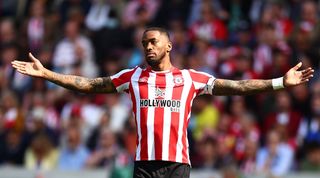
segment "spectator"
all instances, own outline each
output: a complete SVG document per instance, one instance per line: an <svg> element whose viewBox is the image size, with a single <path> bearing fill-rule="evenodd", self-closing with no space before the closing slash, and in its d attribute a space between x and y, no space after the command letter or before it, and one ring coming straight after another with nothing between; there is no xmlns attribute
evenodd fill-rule
<svg viewBox="0 0 320 178"><path fill-rule="evenodd" d="M151 22L154 19L157 12L159 8L160 1L158 0L147 0L149 1L141 0L133 0L129 2L128 2L125 7L123 11L122 21L122 25L126 27L128 27L137 25L136 21L137 22L139 20L138 16L143 17L143 21L147 23Z"/></svg>
<svg viewBox="0 0 320 178"><path fill-rule="evenodd" d="M194 103L194 111L193 111L195 115L194 117L195 121L195 125L192 131L194 139L199 141L205 138L207 134L211 135L211 134L216 132L216 128L218 124L219 118L219 112L212 103L212 99L210 97L206 96L200 96Z"/></svg>
<svg viewBox="0 0 320 178"><path fill-rule="evenodd" d="M58 150L55 149L47 136L43 134L39 134L34 137L29 148L27 150L25 154L24 163L25 167L29 169L30 169L51 170L55 168L56 168L58 160Z"/></svg>
<svg viewBox="0 0 320 178"><path fill-rule="evenodd" d="M35 137L40 134L44 134L45 135L49 138L51 143L55 145L58 145L59 141L59 136L57 131L48 126L49 120L48 121L49 112L46 112L46 108L42 107L44 106L39 106L35 105L28 114L28 116L26 122L26 132L24 133L29 144L30 143L31 143L34 138Z"/></svg>
<svg viewBox="0 0 320 178"><path fill-rule="evenodd" d="M281 132L281 137L289 142L292 147L292 148L296 149L297 143L296 144L296 139L299 127L302 117L301 113L298 112L293 110L291 104L292 106L290 95L285 91L280 91L280 92L276 94L276 98L275 104L276 102L277 109L276 111L267 115L265 119L264 120L263 129L264 133L268 133L271 129L276 129Z"/></svg>
<svg viewBox="0 0 320 178"><path fill-rule="evenodd" d="M294 156L294 152L290 146L281 140L281 135L275 131L271 130L272 131L269 131L266 137L267 137L267 141L266 146L260 149L259 150L257 154L257 170L259 175L275 176L276 177L282 176L288 173L289 172L293 162Z"/></svg>
<svg viewBox="0 0 320 178"><path fill-rule="evenodd" d="M94 0L87 15L85 19L85 23L88 29L95 31L101 30L103 28L114 28L118 26L119 25L119 21L117 17L116 11L113 8L110 2L98 0Z"/></svg>
<svg viewBox="0 0 320 178"><path fill-rule="evenodd" d="M140 65L142 65L144 62L143 57L143 48L140 41L141 37L143 34L144 29L142 28L136 28L133 37L133 42L135 45L135 47L131 50L128 51L129 55L127 61L126 59L127 65L127 67L134 67Z"/></svg>
<svg viewBox="0 0 320 178"><path fill-rule="evenodd" d="M314 94L314 95L311 100L312 115L310 118L306 118L302 121L300 125L298 138L300 142L305 142L305 144L309 143L310 142L318 142L320 143L320 102L320 97L318 94Z"/></svg>
<svg viewBox="0 0 320 178"><path fill-rule="evenodd" d="M243 154L241 158L238 160L239 168L240 172L244 175L247 176L256 174L257 165L256 158L257 153L259 148L259 140L257 140L254 138L248 135L249 136L245 137L244 144Z"/></svg>
<svg viewBox="0 0 320 178"><path fill-rule="evenodd" d="M266 4L263 14L263 19L262 23L267 24L272 24L275 26L276 34L277 39L281 40L285 40L290 36L293 29L293 23L288 17L288 13L286 8L286 3L283 1L274 1ZM267 17L265 16L269 16L269 18Z"/></svg>
<svg viewBox="0 0 320 178"><path fill-rule="evenodd" d="M191 8L189 12L188 23L187 21L187 26L189 26L194 23L200 19L201 19L201 10L204 3L209 6L212 7L215 12L217 12L218 16L224 19L227 17L228 17L228 13L222 9L222 7L219 0L214 0L210 2L211 1L205 0L192 0Z"/></svg>
<svg viewBox="0 0 320 178"><path fill-rule="evenodd" d="M201 6L201 18L193 23L190 27L189 31L191 40L194 41L199 38L205 39L211 43L212 44L219 46L224 46L222 45L226 42L227 36L227 30L225 25L223 21L222 21L218 18L217 14L214 13L213 9L210 5L210 4L203 3Z"/></svg>
<svg viewBox="0 0 320 178"><path fill-rule="evenodd" d="M126 125L125 123L124 129L121 135L121 136L125 150L127 151L132 158L134 158L135 154L136 144L137 137L136 136L136 130L135 117L134 119L132 115L132 117L129 117L126 121Z"/></svg>
<svg viewBox="0 0 320 178"><path fill-rule="evenodd" d="M253 55L254 59L253 62L253 66L254 70L258 75L263 77L267 77L272 67L273 62L272 59L272 50L273 48L276 44L277 40L275 37L275 29L273 25L269 24L262 26L261 27L261 28L257 34L258 43Z"/></svg>
<svg viewBox="0 0 320 178"><path fill-rule="evenodd" d="M129 157L127 156L126 155L127 159L121 158L125 154L117 144L116 141L116 137L114 133L109 129L111 128L103 128L100 135L98 146L89 157L87 161L86 162L86 166L89 167L94 168L103 167L108 169L108 170L113 167L116 163L116 161L118 165L120 160L122 165L127 165L129 162Z"/></svg>
<svg viewBox="0 0 320 178"><path fill-rule="evenodd" d="M234 156L236 160L240 161L244 159L247 161L253 161L253 158L254 146L253 144L259 144L260 136L260 132L256 123L256 119L253 115L252 113L247 113L242 115L239 121L240 125L237 127L240 127L239 133L236 136L236 140L234 150ZM246 160L247 159L251 159L250 160ZM255 146L258 147L258 145ZM250 142L255 142L253 143Z"/></svg>
<svg viewBox="0 0 320 178"><path fill-rule="evenodd" d="M98 74L97 68L95 64L94 53L92 45L89 39L85 36L81 34L79 24L75 21L69 20L65 26L65 36L57 45L53 55L53 65L56 71L60 71L66 73L77 73L89 77L94 77Z"/></svg>
<svg viewBox="0 0 320 178"><path fill-rule="evenodd" d="M89 151L87 149L83 144L83 142L79 128L75 127L70 127L66 129L66 144L65 146L61 148L58 163L58 167L59 169L68 170L79 170L85 167L85 164L87 160L89 155Z"/></svg>
<svg viewBox="0 0 320 178"><path fill-rule="evenodd" d="M4 18L6 19L1 20L0 25L0 43L2 44L11 42L15 42L17 38L17 34L15 28L14 22L13 19L8 18Z"/></svg>
<svg viewBox="0 0 320 178"><path fill-rule="evenodd" d="M13 93L10 91L6 90L1 93L1 106L3 110L3 117L4 125L5 129L16 129L21 132L22 132L25 126L24 127L24 122L25 122L23 114L18 105L18 103L17 96Z"/></svg>
<svg viewBox="0 0 320 178"><path fill-rule="evenodd" d="M25 153L26 147L25 143L23 141L23 137L22 133L17 131L14 129L10 129L4 134L3 138L4 136L3 144L0 145L1 146L0 151L0 162L1 164L10 165L22 166L23 164L23 158Z"/></svg>
<svg viewBox="0 0 320 178"><path fill-rule="evenodd" d="M109 106L110 114L110 128L113 132L117 133L121 132L124 127L125 122L128 117L129 117L131 113L126 112L129 111L130 108L121 100L121 95L115 94L117 95L108 96L105 101L106 106Z"/></svg>
<svg viewBox="0 0 320 178"><path fill-rule="evenodd" d="M31 78L20 74L13 70L13 69L10 65L11 61L14 59L18 59L20 54L19 53L19 49L18 45L14 42L10 42L2 44L1 48L1 52L0 56L1 60L0 68L0 72L2 76L3 84L2 88L12 89L19 94L19 96L23 94L30 89L31 85Z"/></svg>
<svg viewBox="0 0 320 178"><path fill-rule="evenodd" d="M90 151L92 151L96 149L98 147L100 135L102 135L103 128L111 127L110 126L110 113L107 111L102 114L99 124L91 131L91 132L87 140L86 144Z"/></svg>
<svg viewBox="0 0 320 178"><path fill-rule="evenodd" d="M304 171L313 172L320 172L320 142L311 142L306 145L307 146L306 153L306 158L302 161L301 165L300 170Z"/></svg>
<svg viewBox="0 0 320 178"><path fill-rule="evenodd" d="M31 51L37 54L39 51L40 47L44 44L45 40L46 30L47 32L46 27L45 10L45 5L44 1L38 0L36 0L32 2L30 10L29 9L30 16L26 23L26 28L28 40L28 45Z"/></svg>
<svg viewBox="0 0 320 178"><path fill-rule="evenodd" d="M100 120L103 115L103 108L97 104L93 103L92 98L88 96L79 94L81 95L76 96L80 98L66 104L62 109L61 117L65 127L75 124L76 126L81 128L81 134L83 138L84 141L86 141L93 129L99 124Z"/></svg>
<svg viewBox="0 0 320 178"><path fill-rule="evenodd" d="M211 170L218 170L218 168L220 168L219 156L217 147L218 147L217 142L214 137L206 136L201 139L203 140L198 141L198 145L197 147L200 154L201 160L198 162L201 164L195 166L202 169Z"/></svg>

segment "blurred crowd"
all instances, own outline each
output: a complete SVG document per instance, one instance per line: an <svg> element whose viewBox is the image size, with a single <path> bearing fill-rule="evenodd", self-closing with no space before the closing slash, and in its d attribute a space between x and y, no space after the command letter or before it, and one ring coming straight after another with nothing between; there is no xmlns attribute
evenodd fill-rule
<svg viewBox="0 0 320 178"><path fill-rule="evenodd" d="M16 59L28 61L27 54L31 52L49 69L66 74L74 74L88 77L109 76L123 69L145 64L141 43L141 37L145 28L151 26L165 27L170 32L173 48L171 55L172 63L179 68L190 68L212 74L217 78L236 79L268 79L283 76L285 72L299 61L303 61L303 68L311 67L315 69L315 77L307 84L281 91L248 96L216 97L202 96L197 98L194 103L188 129L190 153L193 169L221 170L226 177L239 174L243 175L262 174L278 177L293 171L320 171L320 77L319 73L320 45L320 1L306 0L145 0L1 0L0 6L0 165L16 165L31 169L47 170L56 169L74 170L99 168L114 169L118 167L131 167L134 158L136 139L135 121L131 113L131 104L127 94L95 95L86 95L68 90L41 79L28 77L18 73L11 66L11 61Z"/></svg>

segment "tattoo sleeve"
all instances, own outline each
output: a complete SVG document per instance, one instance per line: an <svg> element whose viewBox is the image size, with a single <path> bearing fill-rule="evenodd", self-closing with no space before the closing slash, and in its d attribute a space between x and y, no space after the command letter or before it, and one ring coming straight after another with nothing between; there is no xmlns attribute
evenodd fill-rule
<svg viewBox="0 0 320 178"><path fill-rule="evenodd" d="M273 91L272 82L272 80L238 80L240 81L221 79L216 79L214 83L213 94L214 95L248 95L269 91Z"/></svg>
<svg viewBox="0 0 320 178"><path fill-rule="evenodd" d="M56 84L66 88L69 89L80 92L87 93L115 93L116 89L112 82L110 77L103 77L91 79L83 77L72 75L67 75L56 73L52 71L48 70L47 69L44 73L44 78Z"/></svg>

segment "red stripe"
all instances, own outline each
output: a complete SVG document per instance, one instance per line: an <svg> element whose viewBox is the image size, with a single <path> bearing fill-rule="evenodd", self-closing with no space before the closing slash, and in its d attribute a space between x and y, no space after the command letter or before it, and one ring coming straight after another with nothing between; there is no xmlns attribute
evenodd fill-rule
<svg viewBox="0 0 320 178"><path fill-rule="evenodd" d="M158 107L156 107L154 113L155 111L154 122L154 135L155 153L155 159L158 160L162 160L162 154L163 136L163 132L164 112L164 108ZM155 84L156 82L156 87L158 87L162 90L165 91L166 83L166 76L164 75L158 74L157 76L156 74L156 79ZM163 99L163 97L158 98L161 99Z"/></svg>
<svg viewBox="0 0 320 178"><path fill-rule="evenodd" d="M133 89L131 81L129 85L129 89L130 93L129 91L131 97L132 105L132 110L134 114L135 118L135 123L137 127L136 109L136 100ZM139 140L138 135L138 131L136 126L136 148L138 145ZM134 160L136 160L136 156L137 156L136 154Z"/></svg>
<svg viewBox="0 0 320 178"><path fill-rule="evenodd" d="M140 109L140 118L141 136L141 149L140 156L141 160L148 160L148 143L147 122L148 112L148 108L145 107ZM148 85L147 81L143 81L145 82L139 82L139 87L140 99L147 99L149 98L148 93ZM144 77L149 78L149 72L146 71L142 71L140 78Z"/></svg>
<svg viewBox="0 0 320 178"><path fill-rule="evenodd" d="M116 87L117 87L125 83L130 81L133 74L135 72L137 68L135 68L135 69L124 73L118 77L113 79L112 80L112 81L115 86Z"/></svg>
<svg viewBox="0 0 320 178"><path fill-rule="evenodd" d="M211 78L209 76L199 72L193 70L189 70L189 73L191 77L192 81L200 83L207 84L209 79ZM194 91L198 94L203 90L201 89L202 90L197 89Z"/></svg>
<svg viewBox="0 0 320 178"><path fill-rule="evenodd" d="M193 96L195 92L194 92L195 90L194 85L191 85L190 92L189 90L188 96L186 101L185 114L183 125L183 129L182 142L183 146L182 153L182 162L184 163L188 163L189 161L188 155L187 138L187 128L189 121L189 115L192 105L192 101L194 98Z"/></svg>
<svg viewBox="0 0 320 178"><path fill-rule="evenodd" d="M171 112L171 124L170 128L169 147L169 160L172 161L176 161L176 155L177 147L176 149L178 139L179 121L180 113L178 112ZM173 88L172 97L173 100L181 100L183 85L181 86L176 86ZM178 75L181 76L181 72L179 69L179 72L175 73L173 73L173 78ZM183 104L185 103L181 103L181 105Z"/></svg>
<svg viewBox="0 0 320 178"><path fill-rule="evenodd" d="M208 81L210 77L207 75L200 73L190 70L189 71L190 75L192 79L192 81L200 83L202 83L206 84Z"/></svg>

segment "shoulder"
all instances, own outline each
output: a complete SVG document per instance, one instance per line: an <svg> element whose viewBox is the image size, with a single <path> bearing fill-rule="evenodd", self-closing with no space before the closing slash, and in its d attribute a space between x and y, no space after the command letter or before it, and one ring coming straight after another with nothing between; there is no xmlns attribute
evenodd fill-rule
<svg viewBox="0 0 320 178"><path fill-rule="evenodd" d="M188 69L188 71L192 79L192 80L199 81L205 80L205 81L211 78L215 78L214 76L206 72L199 71L192 69Z"/></svg>
<svg viewBox="0 0 320 178"><path fill-rule="evenodd" d="M116 74L110 76L110 77L112 81L118 83L115 85L119 84L123 84L123 82L127 82L127 81L131 80L131 78L137 73L135 72L141 73L142 71L143 70L139 67L134 67L136 68L124 69L122 70L117 73L114 73Z"/></svg>

